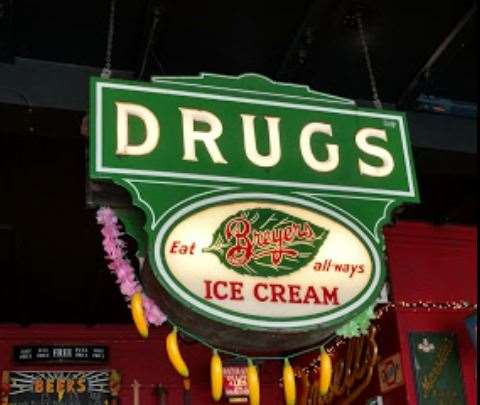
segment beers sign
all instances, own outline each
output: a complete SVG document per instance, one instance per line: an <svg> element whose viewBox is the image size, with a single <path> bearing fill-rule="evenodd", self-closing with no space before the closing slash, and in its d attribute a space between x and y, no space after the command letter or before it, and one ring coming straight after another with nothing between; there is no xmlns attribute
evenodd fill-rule
<svg viewBox="0 0 480 405"><path fill-rule="evenodd" d="M332 327L346 322L376 300L385 278L382 229L394 208L403 203L418 201L415 177L405 117L402 113L360 109L350 100L311 91L306 87L272 82L258 75L233 76L204 75L194 78L154 78L151 83L137 83L114 80L92 79L90 117L90 176L95 179L110 179L130 192L134 204L144 211L149 264L161 287L180 304L202 316L230 326L260 330L297 330Z"/></svg>
<svg viewBox="0 0 480 405"><path fill-rule="evenodd" d="M75 404L80 405L105 404L114 405L118 404L118 395L120 387L120 374L114 370L89 370L77 371L73 370L65 371L56 370L38 371L5 371L1 372L0 399L0 405L42 405Z"/></svg>

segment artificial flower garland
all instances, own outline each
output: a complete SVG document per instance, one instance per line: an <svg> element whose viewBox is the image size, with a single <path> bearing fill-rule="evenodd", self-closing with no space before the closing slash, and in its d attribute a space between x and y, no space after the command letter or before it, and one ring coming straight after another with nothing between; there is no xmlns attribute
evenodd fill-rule
<svg viewBox="0 0 480 405"><path fill-rule="evenodd" d="M117 277L117 282L120 286L120 290L125 297L127 301L130 301L132 296L137 292L142 292L143 306L148 323L157 326L162 325L167 319L165 315L159 308L152 299L143 293L141 285L136 276L134 268L126 257L125 247L126 243L119 238L124 234L120 229L117 217L112 209L108 207L102 207L97 212L96 218L98 224L102 225L101 233L103 237L102 245L106 254L106 258L109 262L108 267Z"/></svg>

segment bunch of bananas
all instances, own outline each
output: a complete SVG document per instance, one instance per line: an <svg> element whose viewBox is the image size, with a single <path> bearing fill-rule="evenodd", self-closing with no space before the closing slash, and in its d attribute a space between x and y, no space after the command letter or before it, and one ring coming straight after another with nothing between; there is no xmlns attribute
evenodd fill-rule
<svg viewBox="0 0 480 405"><path fill-rule="evenodd" d="M130 305L132 317L135 325L139 333L142 337L147 338L149 333L149 325L144 312L142 294L141 292L137 292L132 296Z"/></svg>

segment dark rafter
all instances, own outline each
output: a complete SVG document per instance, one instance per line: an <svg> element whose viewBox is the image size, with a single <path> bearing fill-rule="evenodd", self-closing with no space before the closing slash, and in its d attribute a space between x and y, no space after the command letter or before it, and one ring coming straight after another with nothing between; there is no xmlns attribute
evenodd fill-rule
<svg viewBox="0 0 480 405"><path fill-rule="evenodd" d="M430 70L452 42L462 30L470 19L475 13L477 9L476 2L473 5L441 43L427 61L418 72L403 92L399 99L397 104L398 108L404 109L407 103L413 98L412 94L422 79Z"/></svg>
<svg viewBox="0 0 480 405"><path fill-rule="evenodd" d="M295 78L291 77L292 71L297 67L299 52L309 45L305 44L307 35L307 33L321 24L321 16L331 15L333 8L345 7L349 2L345 0L327 1L312 0L299 25L297 30L288 46L282 61L276 72L274 79L280 81L284 80L291 81Z"/></svg>

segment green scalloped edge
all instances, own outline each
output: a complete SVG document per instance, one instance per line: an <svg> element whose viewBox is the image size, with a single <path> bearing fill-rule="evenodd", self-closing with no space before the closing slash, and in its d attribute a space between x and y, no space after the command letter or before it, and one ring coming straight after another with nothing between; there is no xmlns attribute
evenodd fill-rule
<svg viewBox="0 0 480 405"><path fill-rule="evenodd" d="M351 320L335 331L336 334L344 338L349 338L356 337L367 334L371 323L371 319L375 318L374 308L375 304L367 308L367 309L356 316Z"/></svg>

